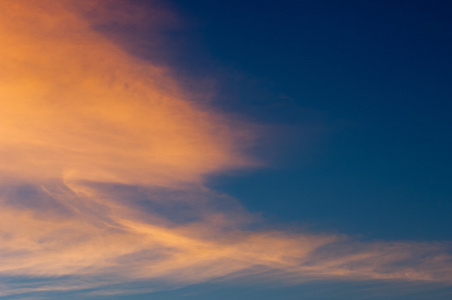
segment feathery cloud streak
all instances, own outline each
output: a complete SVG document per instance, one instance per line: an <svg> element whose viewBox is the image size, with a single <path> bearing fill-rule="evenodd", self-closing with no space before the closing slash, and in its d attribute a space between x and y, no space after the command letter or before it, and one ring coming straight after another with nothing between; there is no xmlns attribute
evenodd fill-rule
<svg viewBox="0 0 452 300"><path fill-rule="evenodd" d="M238 139L247 137L245 132L233 131L219 115L206 111L187 100L188 96L180 90L164 69L151 65L127 55L110 42L90 29L90 23L68 8L73 7L67 0L57 4L53 1L27 1L18 3L14 1L5 1L1 4L2 14L1 37L3 45L1 51L1 96L2 101L1 124L2 151L1 156L2 176L55 179L63 176L81 180L132 183L168 184L178 181L199 181L203 175L230 167L242 166L248 163L235 149Z"/></svg>
<svg viewBox="0 0 452 300"><path fill-rule="evenodd" d="M149 26L160 26L173 17L169 12L156 8L151 16L124 1L7 1L0 3L0 131L0 274L2 278L23 277L43 280L42 285L20 283L4 286L1 296L39 291L93 289L130 282L161 281L169 287L206 281L214 278L261 274L265 271L278 270L276 278L294 282L316 279L394 279L434 281L452 283L450 245L443 243L361 243L339 236L287 233L280 231L254 231L247 229L254 218L230 198L207 190L202 185L204 176L232 168L252 166L256 163L243 154L244 147L254 136L246 127L238 128L231 119L193 101L193 96L181 89L166 69L129 55L100 33L92 29L96 24L114 22L122 23L147 21Z"/></svg>

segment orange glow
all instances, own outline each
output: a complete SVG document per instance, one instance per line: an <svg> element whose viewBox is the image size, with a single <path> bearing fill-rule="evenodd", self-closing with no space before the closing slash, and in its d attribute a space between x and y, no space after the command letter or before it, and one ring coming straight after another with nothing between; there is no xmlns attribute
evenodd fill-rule
<svg viewBox="0 0 452 300"><path fill-rule="evenodd" d="M68 177L74 179L113 182L153 184L168 184L180 181L199 181L203 175L226 168L242 166L250 164L236 149L236 140L247 136L245 132L234 132L225 119L196 105L162 69L128 55L97 33L90 30L90 24L74 12L67 10L65 1L55 6L53 1L3 1L0 5L1 15L0 39L2 40L0 70L0 97L1 101L0 120L0 170L2 177L53 179Z"/></svg>

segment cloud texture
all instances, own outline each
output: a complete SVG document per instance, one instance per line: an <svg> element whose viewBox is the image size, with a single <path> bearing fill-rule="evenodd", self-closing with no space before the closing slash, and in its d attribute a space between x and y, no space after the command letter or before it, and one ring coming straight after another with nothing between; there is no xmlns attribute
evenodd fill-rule
<svg viewBox="0 0 452 300"><path fill-rule="evenodd" d="M157 6L144 10L125 1L94 1L6 0L0 2L0 171L0 276L3 280L1 296L34 292L84 290L115 294L128 293L125 283L159 282L159 287L170 288L225 277L252 276L294 282L316 279L389 279L452 283L451 245L444 243L381 242L363 243L341 236L249 229L256 219L234 200L204 188L203 181L208 175L236 168L249 167L257 164L244 154L254 135L246 126L238 127L233 119L210 109L181 88L168 70L130 55L93 28L115 24L143 24L155 28L176 19L173 14Z"/></svg>

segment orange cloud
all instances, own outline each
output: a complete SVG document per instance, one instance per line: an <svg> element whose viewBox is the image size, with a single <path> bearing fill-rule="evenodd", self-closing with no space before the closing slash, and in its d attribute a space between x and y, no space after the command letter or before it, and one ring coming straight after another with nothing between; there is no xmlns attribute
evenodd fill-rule
<svg viewBox="0 0 452 300"><path fill-rule="evenodd" d="M362 243L343 237L302 233L287 233L280 231L254 231L225 226L237 221L225 215L219 225L216 219L201 219L184 224L172 222L162 216L138 211L133 207L119 203L123 198L115 199L115 191L100 191L83 186L79 187L73 186L71 191L65 187L54 191L34 190L34 199L48 197L60 203L65 209L52 205L45 207L25 207L12 200L22 195L3 193L0 217L1 239L0 254L3 258L0 262L0 276L27 276L33 278L51 278L75 275L76 279L66 280L63 286L48 284L49 291L56 288L63 288L68 290L87 289L86 285L80 286L79 279L89 279L89 289L126 282L163 280L171 287L208 281L217 278L231 278L248 275L293 283L298 283L316 279L345 280L398 280L452 283L451 268L452 257L447 253L451 246L443 243L385 242ZM120 289L114 293L126 293ZM137 196L132 191L129 196Z"/></svg>
<svg viewBox="0 0 452 300"><path fill-rule="evenodd" d="M30 180L67 178L98 181L163 185L181 181L199 181L203 175L227 168L243 166L251 163L238 151L237 140L251 138L248 133L231 128L226 119L198 105L179 89L176 82L169 77L166 70L129 56L104 37L90 29L90 23L75 12L67 9L69 1L63 1L55 5L55 1L2 1L0 8L2 21L0 31L0 37L4 46L0 50L1 59L0 90L1 108L0 115L0 173L2 177L16 177Z"/></svg>
<svg viewBox="0 0 452 300"><path fill-rule="evenodd" d="M360 243L332 235L291 234L280 231L252 231L245 228L253 217L237 204L227 213L202 199L220 197L222 201L232 201L201 186L205 176L232 168L251 166L256 164L242 153L254 135L246 128L237 128L231 119L213 111L193 99L193 95L181 89L166 69L129 55L109 39L92 29L95 24L114 20L126 23L144 19L140 11L122 1L95 1L8 0L0 2L0 164L0 277L23 276L42 279L46 284L4 286L1 296L39 291L70 291L145 280L163 280L170 285L190 284L227 276L231 277L277 270L276 278L297 282L316 278L425 280L452 283L452 263L445 244L400 243ZM173 16L167 12L155 10L149 26L159 26ZM183 222L174 218L178 211L190 216L191 220ZM156 202L165 213L152 208ZM69 275L60 281L47 279ZM144 198L144 205L134 199ZM113 293L125 293L122 288Z"/></svg>

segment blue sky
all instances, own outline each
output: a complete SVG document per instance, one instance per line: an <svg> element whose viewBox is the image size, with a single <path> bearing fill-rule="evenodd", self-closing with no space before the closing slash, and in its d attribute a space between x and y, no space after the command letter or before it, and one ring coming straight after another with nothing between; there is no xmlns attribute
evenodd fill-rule
<svg viewBox="0 0 452 300"><path fill-rule="evenodd" d="M251 209L275 216L281 221L308 222L321 227L364 235L371 238L438 240L449 240L451 236L451 157L450 88L452 42L449 32L452 25L449 16L451 6L443 1L344 1L340 3L333 1L231 1L224 2L198 1L175 1L182 11L198 22L194 32L201 44L196 55L209 53L209 58L197 58L217 67L236 71L219 84L224 88L218 105L268 124L287 125L289 132L271 147L282 148L273 165L266 169L219 181L219 187L239 198ZM197 67L196 72L203 74L216 71Z"/></svg>
<svg viewBox="0 0 452 300"><path fill-rule="evenodd" d="M0 188L0 299L323 299L446 299L452 296L452 179L450 101L452 94L452 5L444 1L240 1L174 0L170 1L116 0L110 2L33 0L7 0L0 4L0 38L7 45L0 50Z"/></svg>

